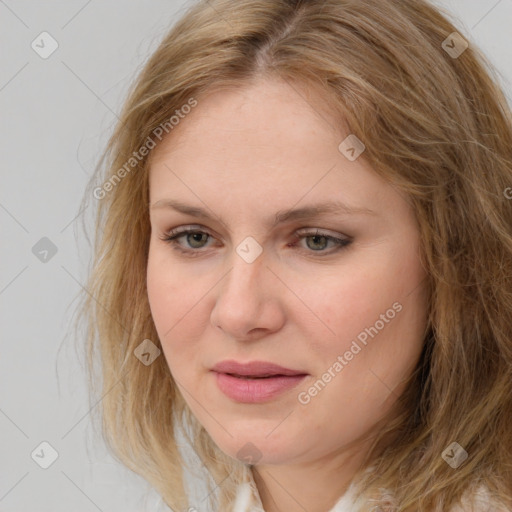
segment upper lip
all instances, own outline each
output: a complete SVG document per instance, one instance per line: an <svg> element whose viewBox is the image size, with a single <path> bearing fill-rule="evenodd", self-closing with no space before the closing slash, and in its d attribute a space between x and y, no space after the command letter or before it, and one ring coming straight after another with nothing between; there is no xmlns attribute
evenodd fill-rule
<svg viewBox="0 0 512 512"><path fill-rule="evenodd" d="M256 377L261 377L279 375L285 376L300 375L306 375L306 372L287 368L281 366L270 362L262 361L253 361L246 363L242 363L232 360L226 360L215 365L212 370L216 372L241 376Z"/></svg>

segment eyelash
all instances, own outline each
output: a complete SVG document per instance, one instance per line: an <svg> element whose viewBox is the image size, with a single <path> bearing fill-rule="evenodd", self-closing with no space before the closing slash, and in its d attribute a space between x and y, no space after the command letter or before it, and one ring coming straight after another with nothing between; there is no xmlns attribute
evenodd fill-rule
<svg viewBox="0 0 512 512"><path fill-rule="evenodd" d="M206 231L200 229L188 228L177 228L170 231L160 238L162 240L172 246L172 248L189 257L197 257L205 250L199 249L185 249L178 244L177 240L181 237L188 234L205 234L211 237L213 236ZM305 250L307 252L320 254L320 257L330 255L346 248L353 240L338 238L321 232L320 230L316 229L317 230L302 233L296 235L299 241L310 237L319 236L336 243L339 246L333 250L327 251L321 250L317 251L311 250Z"/></svg>

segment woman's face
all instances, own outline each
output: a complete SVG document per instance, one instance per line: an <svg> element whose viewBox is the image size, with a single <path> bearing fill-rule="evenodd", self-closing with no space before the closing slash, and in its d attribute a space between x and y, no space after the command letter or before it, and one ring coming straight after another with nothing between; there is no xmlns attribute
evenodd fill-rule
<svg viewBox="0 0 512 512"><path fill-rule="evenodd" d="M234 91L218 91L201 99L154 152L150 172L151 236L147 274L148 294L153 317L167 363L188 406L219 447L230 456L259 464L286 464L315 460L336 453L365 433L394 405L421 353L426 316L425 272L419 261L419 233L413 212L400 194L376 174L356 151L350 151L350 139L338 149L349 133L338 133L318 98L297 85L261 80ZM168 232L189 227L197 233L179 235L172 243L163 240ZM178 211L171 203L183 205L191 212ZM215 366L227 361L240 364L222 367Z"/></svg>

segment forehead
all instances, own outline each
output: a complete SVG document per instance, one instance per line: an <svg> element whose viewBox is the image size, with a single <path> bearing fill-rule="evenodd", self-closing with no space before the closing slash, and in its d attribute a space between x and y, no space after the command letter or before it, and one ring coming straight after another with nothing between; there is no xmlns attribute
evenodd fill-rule
<svg viewBox="0 0 512 512"><path fill-rule="evenodd" d="M266 206L276 211L285 204L299 202L302 198L315 202L327 198L344 201L349 204L369 203L373 206L387 198L383 188L388 186L361 157L351 162L339 151L338 146L348 134L342 122L329 115L317 91L284 82L260 81L239 89L214 91L197 99L198 105L180 121L153 152L150 167L150 194L152 203L165 197L194 199L196 205L201 198L218 201L227 200L241 208L262 208Z"/></svg>
<svg viewBox="0 0 512 512"><path fill-rule="evenodd" d="M197 105L191 112L184 116L153 152L152 159L156 160L183 144L188 145L194 138L196 149L210 149L210 143L215 143L215 152L218 153L227 147L232 155L236 147L254 146L271 147L287 142L309 140L306 148L310 146L313 138L325 138L328 133L335 143L347 132L344 120L333 116L332 99L317 87L308 84L274 79L258 79L236 88L213 89L197 99Z"/></svg>

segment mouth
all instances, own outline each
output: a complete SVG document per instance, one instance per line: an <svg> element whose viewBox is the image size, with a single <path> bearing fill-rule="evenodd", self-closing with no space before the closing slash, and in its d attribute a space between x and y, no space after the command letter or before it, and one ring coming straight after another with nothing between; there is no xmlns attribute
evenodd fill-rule
<svg viewBox="0 0 512 512"><path fill-rule="evenodd" d="M230 373L226 373L226 375L242 379L249 380L265 379L279 377L289 377L290 375L275 374L263 375L242 375Z"/></svg>
<svg viewBox="0 0 512 512"><path fill-rule="evenodd" d="M257 361L246 363L239 363L235 361L225 361L214 366L212 370L216 377L216 381L219 388L226 396L236 402L247 403L257 403L269 401L298 385L309 374L303 371L287 368L268 362Z"/></svg>
<svg viewBox="0 0 512 512"><path fill-rule="evenodd" d="M215 365L212 370L216 372L230 375L242 378L266 378L280 376L286 376L306 375L307 372L300 370L296 370L284 367L274 363L263 361L253 361L246 363L242 363L232 360L226 360Z"/></svg>

